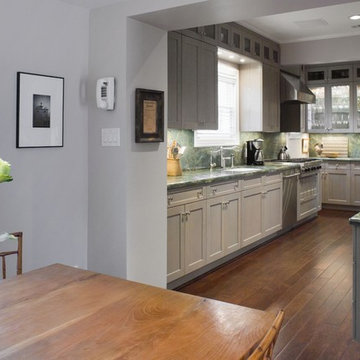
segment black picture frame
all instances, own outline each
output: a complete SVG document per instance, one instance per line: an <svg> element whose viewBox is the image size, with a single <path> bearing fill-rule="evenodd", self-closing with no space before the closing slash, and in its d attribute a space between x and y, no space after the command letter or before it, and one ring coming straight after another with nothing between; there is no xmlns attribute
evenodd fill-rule
<svg viewBox="0 0 360 360"><path fill-rule="evenodd" d="M135 94L135 143L149 143L164 142L164 91L153 90L137 88Z"/></svg>
<svg viewBox="0 0 360 360"><path fill-rule="evenodd" d="M17 107L16 112L17 116L16 137L16 148L39 148L60 147L64 147L64 87L65 79L62 77L47 75L25 72L17 72Z"/></svg>

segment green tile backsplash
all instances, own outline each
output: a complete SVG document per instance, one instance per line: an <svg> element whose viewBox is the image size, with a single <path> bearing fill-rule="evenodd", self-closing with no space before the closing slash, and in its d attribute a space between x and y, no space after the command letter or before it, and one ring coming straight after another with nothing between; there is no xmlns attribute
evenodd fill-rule
<svg viewBox="0 0 360 360"><path fill-rule="evenodd" d="M175 140L182 146L187 146L186 150L181 160L181 165L183 170L187 170L203 168L209 168L210 160L210 154L211 150L216 150L220 147L194 147L194 132L191 130L184 130L168 129L168 144ZM235 157L234 162L235 165L242 165L245 161L244 153L246 141L258 138L264 139L264 155L265 159L276 159L281 146L285 145L285 133L260 133L240 132L240 145L235 148L234 153ZM220 165L220 156L218 155L215 160L218 166Z"/></svg>

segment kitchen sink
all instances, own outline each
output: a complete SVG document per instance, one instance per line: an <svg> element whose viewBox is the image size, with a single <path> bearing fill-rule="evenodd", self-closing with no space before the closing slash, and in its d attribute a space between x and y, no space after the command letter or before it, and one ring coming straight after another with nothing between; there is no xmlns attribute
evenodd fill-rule
<svg viewBox="0 0 360 360"><path fill-rule="evenodd" d="M261 169L255 168L240 167L238 168L231 168L225 169L223 170L227 172L238 173L244 173L257 172Z"/></svg>

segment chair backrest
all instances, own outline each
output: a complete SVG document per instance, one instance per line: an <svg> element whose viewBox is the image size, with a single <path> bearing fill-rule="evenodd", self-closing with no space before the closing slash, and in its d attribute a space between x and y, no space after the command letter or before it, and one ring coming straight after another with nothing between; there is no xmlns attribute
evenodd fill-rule
<svg viewBox="0 0 360 360"><path fill-rule="evenodd" d="M248 358L248 360L271 360L272 358L273 350L283 321L284 315L284 311L280 310L277 315L271 327L257 347L253 352Z"/></svg>
<svg viewBox="0 0 360 360"><path fill-rule="evenodd" d="M23 274L22 273L22 251L23 237L23 233L21 232L10 233L17 238L17 250L0 252L0 256L2 259L2 278L6 280L6 257L10 255L17 255L17 275Z"/></svg>

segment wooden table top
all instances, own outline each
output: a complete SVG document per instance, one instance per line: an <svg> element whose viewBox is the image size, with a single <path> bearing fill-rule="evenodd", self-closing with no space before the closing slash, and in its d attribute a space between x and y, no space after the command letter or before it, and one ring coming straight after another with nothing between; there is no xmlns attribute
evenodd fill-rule
<svg viewBox="0 0 360 360"><path fill-rule="evenodd" d="M1 282L0 287L0 359L77 359L139 359L143 360L212 359L242 359L262 338L274 319L274 315L257 310L217 301L162 289L117 278L56 264Z"/></svg>

